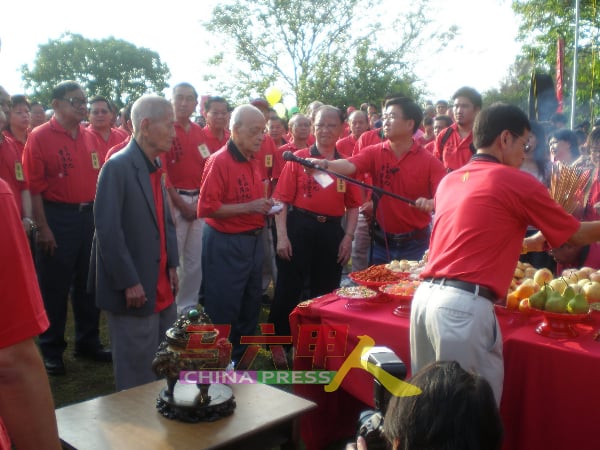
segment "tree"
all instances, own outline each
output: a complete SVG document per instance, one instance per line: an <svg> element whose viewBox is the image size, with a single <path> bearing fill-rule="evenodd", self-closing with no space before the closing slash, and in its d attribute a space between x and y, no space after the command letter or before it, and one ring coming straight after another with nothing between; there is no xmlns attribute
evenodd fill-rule
<svg viewBox="0 0 600 450"><path fill-rule="evenodd" d="M519 106L524 111L528 112L528 99L532 68L532 62L522 56L518 56L510 68L507 76L501 82L499 88L494 88L482 93L485 105L486 106L499 101Z"/></svg>
<svg viewBox="0 0 600 450"><path fill-rule="evenodd" d="M21 67L26 88L34 89L31 97L45 104L50 104L52 89L59 83L66 80L78 81L89 95L101 95L112 100L119 108L149 91L160 93L168 86L165 80L169 78L170 72L167 66L161 62L157 53L145 48L139 48L128 42L111 37L101 40L91 40L77 34L66 33L56 40L51 40L46 44L40 46L32 69L25 65Z"/></svg>
<svg viewBox="0 0 600 450"><path fill-rule="evenodd" d="M336 105L359 104L366 101L379 102L387 92L398 90L414 96L419 93L409 85L415 79L410 58L419 48L421 42L432 39L439 43L438 51L454 36L455 28L443 33L423 33L429 22L426 17L427 2L414 2L406 6L404 14L394 22L386 35L379 21L373 17L387 13L384 6L370 0L239 0L233 3L221 4L215 7L209 20L204 25L210 33L225 36L219 43L233 42L235 61L228 60L226 52L221 50L211 61L211 65L224 67L223 73L235 73L235 79L228 83L221 75L221 88L238 93L238 97L248 97L251 92L262 92L276 82L284 84L285 89L293 94L299 106L303 106L316 99ZM373 38L377 35L388 37L384 47Z"/></svg>
<svg viewBox="0 0 600 450"><path fill-rule="evenodd" d="M514 0L512 9L522 17L518 38L524 44L522 57L534 62L535 68L552 74L556 65L557 42L560 36L565 39L564 78L563 88L566 109L570 109L567 99L572 93L572 83L574 42L575 2L571 0ZM600 14L596 0L580 0L580 8L577 88L576 96L579 116L588 118L600 116L600 71L598 42L600 42Z"/></svg>

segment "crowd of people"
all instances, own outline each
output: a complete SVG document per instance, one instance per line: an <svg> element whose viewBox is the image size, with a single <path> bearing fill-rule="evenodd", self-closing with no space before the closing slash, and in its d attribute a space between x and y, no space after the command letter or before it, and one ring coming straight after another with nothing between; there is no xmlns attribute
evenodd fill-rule
<svg viewBox="0 0 600 450"><path fill-rule="evenodd" d="M412 374L437 361L456 361L466 370L484 377L499 404L503 379L502 341L492 302L505 296L519 254L541 268L555 264L546 247L586 249L600 238L600 124L582 123L576 131L565 128L564 116L557 114L550 123L531 122L519 108L501 103L483 108L482 96L472 87L461 87L448 100L422 106L401 95L388 95L379 107L371 102L344 110L315 101L285 120L261 97L233 108L224 97L210 96L201 106L197 89L187 82L174 85L170 98L146 94L117 112L111 100L98 95L90 99L79 83L65 80L52 89L51 117L45 119L42 106L0 88L0 193L0 214L9 218L3 235L21 256L30 253L29 260L10 269L28 274L23 282L36 287L14 294L31 306L22 312L31 317L25 333L13 341L21 316L3 315L8 322L0 336L1 353L22 341L29 351L38 333L42 364L48 375L64 375L65 327L69 299L75 319L75 356L113 365L117 391L155 380L150 366L159 343L177 317L202 306L214 323L230 325L233 364L240 362L245 349L241 337L256 333L261 304L270 304L270 320L279 336L290 336L288 316L301 300L329 293L340 285L344 267L351 262L354 271L396 259L421 260L427 252L427 263L413 301L410 338ZM594 172L589 200L576 217L565 212L548 194L552 164L563 164ZM110 336L110 351L99 340L100 312L106 315ZM41 409L48 409L47 385L42 384ZM13 423L0 400L0 413L9 427ZM3 271L3 285L16 276ZM0 382L6 365L0 353ZM46 424L49 440L55 431ZM391 434L394 443L406 438ZM20 217L23 227L13 226Z"/></svg>

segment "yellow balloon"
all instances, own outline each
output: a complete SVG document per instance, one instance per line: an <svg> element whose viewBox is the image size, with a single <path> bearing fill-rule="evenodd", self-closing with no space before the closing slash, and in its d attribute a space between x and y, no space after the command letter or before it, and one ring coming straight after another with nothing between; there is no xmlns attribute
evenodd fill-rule
<svg viewBox="0 0 600 450"><path fill-rule="evenodd" d="M282 94L280 90L275 87L271 87L266 90L265 95L266 98L269 104L269 105L273 106L277 103L278 103L281 98Z"/></svg>
<svg viewBox="0 0 600 450"><path fill-rule="evenodd" d="M277 103L272 106L275 111L280 118L284 118L286 117L286 113L287 111L285 107L282 103Z"/></svg>

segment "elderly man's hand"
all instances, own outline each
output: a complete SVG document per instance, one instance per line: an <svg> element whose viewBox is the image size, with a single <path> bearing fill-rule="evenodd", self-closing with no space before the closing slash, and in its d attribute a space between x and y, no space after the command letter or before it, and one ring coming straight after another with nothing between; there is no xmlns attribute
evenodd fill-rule
<svg viewBox="0 0 600 450"><path fill-rule="evenodd" d="M274 203L272 199L261 198L248 202L249 213L268 214L270 210Z"/></svg>
<svg viewBox="0 0 600 450"><path fill-rule="evenodd" d="M131 287L125 289L126 304L128 309L131 308L139 308L143 306L147 301L147 299L142 285L139 283Z"/></svg>

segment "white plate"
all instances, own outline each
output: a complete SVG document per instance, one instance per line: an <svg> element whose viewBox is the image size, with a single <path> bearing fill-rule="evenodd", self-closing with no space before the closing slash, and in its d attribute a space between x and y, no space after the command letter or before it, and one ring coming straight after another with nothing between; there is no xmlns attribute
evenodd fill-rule
<svg viewBox="0 0 600 450"><path fill-rule="evenodd" d="M283 208L283 204L279 203L273 205L267 214L270 215L276 214L276 213L280 212Z"/></svg>

